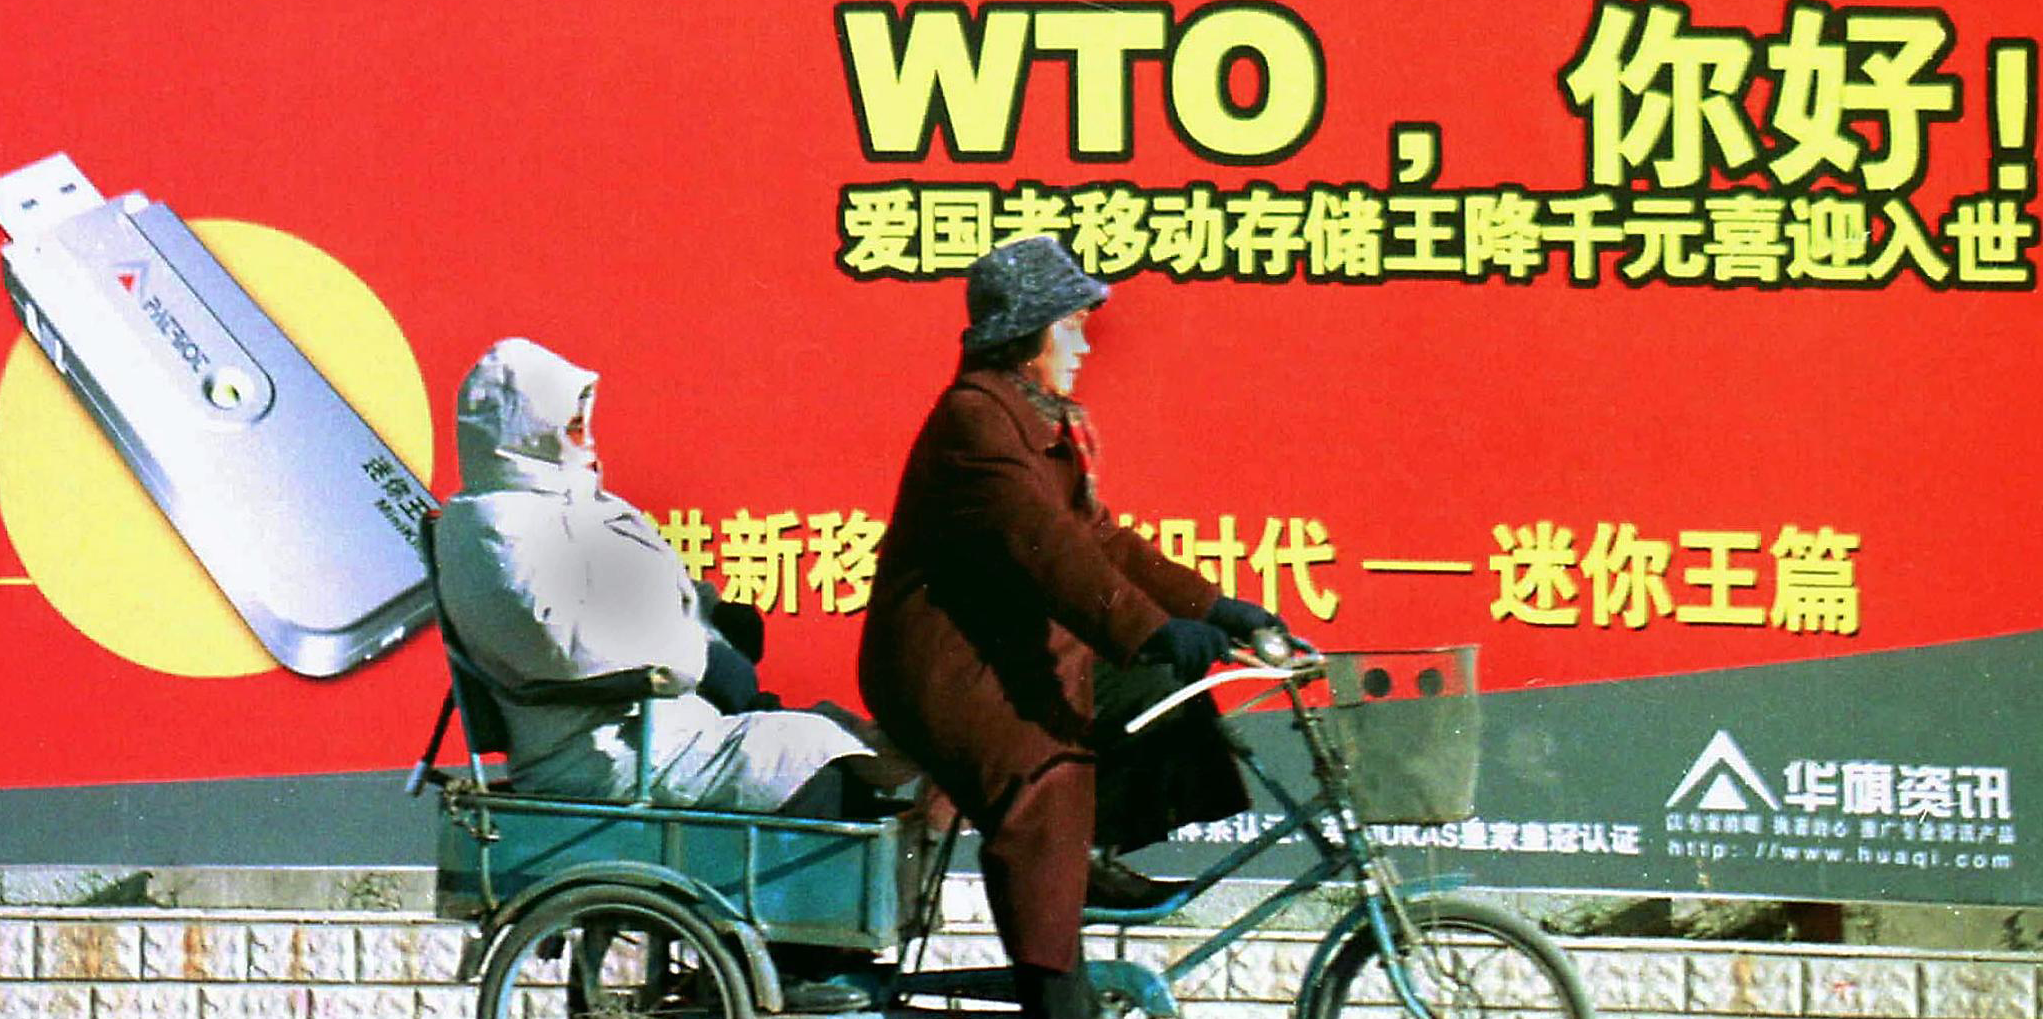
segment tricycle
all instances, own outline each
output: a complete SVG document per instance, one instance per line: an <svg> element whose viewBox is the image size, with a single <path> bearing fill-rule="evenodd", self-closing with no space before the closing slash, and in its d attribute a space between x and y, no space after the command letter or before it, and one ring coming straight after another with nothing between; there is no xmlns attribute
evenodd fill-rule
<svg viewBox="0 0 2043 1019"><path fill-rule="evenodd" d="M929 1013L914 1002L1014 1002L1008 968L920 970L915 964L937 925L936 901L957 829L930 839L902 817L843 821L674 808L653 804L645 754L633 802L598 802L522 794L492 784L482 756L506 747L493 699L656 694L664 678L649 669L557 684L500 685L476 666L442 623L453 678L432 743L410 782L415 794L429 781L442 787L436 907L442 916L476 923L458 967L461 980L481 977L477 1015L489 1019L565 1016L711 1016L746 1019L786 1007L771 945L848 949L841 981L859 986L888 1013ZM1222 720L1280 697L1311 760L1311 795L1295 795L1238 739L1237 759L1282 815L1151 909L1086 911L1087 923L1125 927L1159 922L1281 843L1304 841L1318 860L1160 971L1121 959L1087 961L1102 1014L1179 1015L1171 986L1299 898L1331 882L1352 882L1356 903L1328 929L1303 973L1296 1001L1298 1019L1401 1014L1423 1019L1478 1016L1594 1016L1569 957L1530 922L1497 906L1451 894L1468 880L1455 874L1409 879L1369 839L1367 821L1445 821L1471 812L1475 756L1474 647L1322 655L1288 634L1271 634L1234 667L1189 686L1125 723L1132 734L1178 706L1222 687L1259 686ZM1376 732L1373 713L1400 679L1418 688L1402 732L1430 746L1391 746L1401 734ZM466 774L448 774L432 764L450 715L459 713L469 746Z"/></svg>

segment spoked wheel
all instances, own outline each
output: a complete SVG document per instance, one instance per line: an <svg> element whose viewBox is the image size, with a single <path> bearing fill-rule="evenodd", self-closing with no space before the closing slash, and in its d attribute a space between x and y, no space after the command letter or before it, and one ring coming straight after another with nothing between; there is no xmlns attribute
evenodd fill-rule
<svg viewBox="0 0 2043 1019"><path fill-rule="evenodd" d="M1401 962L1416 996L1434 1019L1594 1019L1594 1010L1571 962L1550 939L1522 917L1486 904L1453 898L1433 898L1409 904L1408 910L1415 932L1398 940ZM1373 931L1364 925L1338 951L1313 992L1309 1019L1356 1019L1410 1016L1394 992Z"/></svg>
<svg viewBox="0 0 2043 1019"><path fill-rule="evenodd" d="M481 984L478 1015L484 1019L676 1019L719 1016L731 1019L753 1019L752 1004L744 972L707 923L685 904L640 888L617 885L593 885L569 889L544 902L512 926L492 952Z"/></svg>

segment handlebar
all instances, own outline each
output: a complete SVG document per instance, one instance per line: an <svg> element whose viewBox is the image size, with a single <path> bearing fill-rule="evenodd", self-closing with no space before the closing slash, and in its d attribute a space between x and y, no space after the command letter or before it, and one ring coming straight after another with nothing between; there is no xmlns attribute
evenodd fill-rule
<svg viewBox="0 0 2043 1019"><path fill-rule="evenodd" d="M1283 630L1269 629L1254 633L1248 645L1236 648L1231 658L1245 667L1212 674L1181 688L1128 721L1123 728L1131 736L1183 704L1223 685L1248 680L1276 681L1279 685L1245 703L1243 707L1253 706L1277 692L1285 682L1310 678L1321 669L1326 659L1312 644Z"/></svg>

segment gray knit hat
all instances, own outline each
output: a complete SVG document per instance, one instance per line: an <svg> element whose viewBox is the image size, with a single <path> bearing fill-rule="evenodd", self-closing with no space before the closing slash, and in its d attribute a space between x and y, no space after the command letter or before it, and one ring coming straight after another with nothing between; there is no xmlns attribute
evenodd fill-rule
<svg viewBox="0 0 2043 1019"><path fill-rule="evenodd" d="M983 350L1038 331L1079 310L1098 306L1108 298L1109 286L1086 275L1062 244L1052 236L1039 234L994 249L970 265L966 297L970 324L961 335L965 351Z"/></svg>

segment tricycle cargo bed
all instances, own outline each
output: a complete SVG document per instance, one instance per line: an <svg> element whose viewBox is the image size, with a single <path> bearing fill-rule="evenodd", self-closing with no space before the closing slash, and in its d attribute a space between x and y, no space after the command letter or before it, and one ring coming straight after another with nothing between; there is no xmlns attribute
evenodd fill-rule
<svg viewBox="0 0 2043 1019"><path fill-rule="evenodd" d="M525 890L578 865L612 864L637 865L644 873L673 872L720 899L730 915L748 921L768 940L872 948L891 946L897 938L898 821L835 821L491 794L456 795L439 836L436 911L443 919L478 919Z"/></svg>

